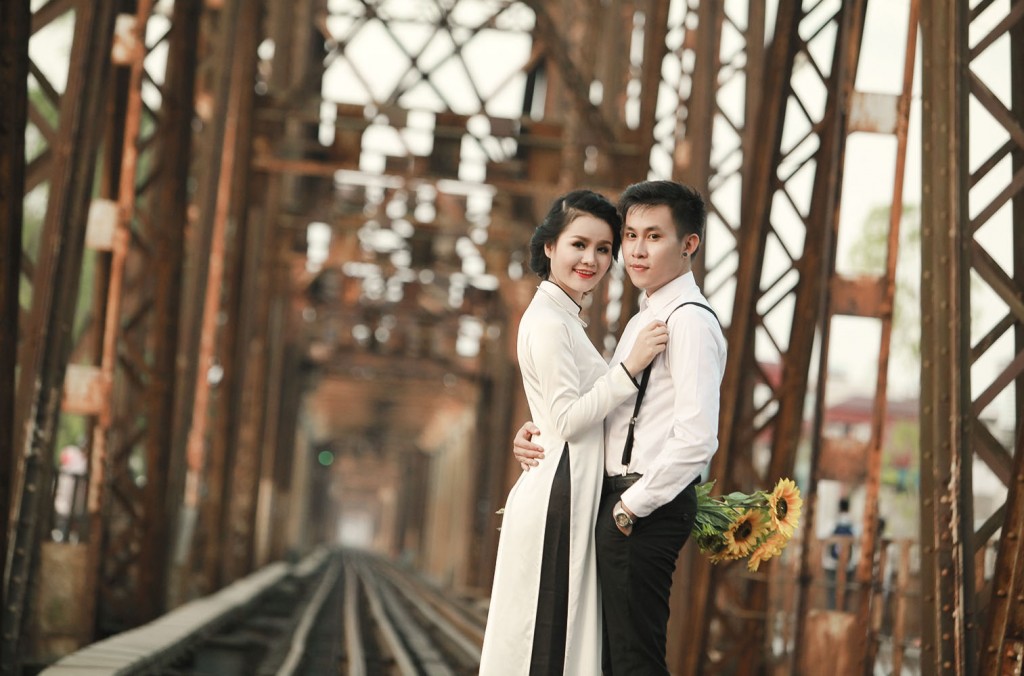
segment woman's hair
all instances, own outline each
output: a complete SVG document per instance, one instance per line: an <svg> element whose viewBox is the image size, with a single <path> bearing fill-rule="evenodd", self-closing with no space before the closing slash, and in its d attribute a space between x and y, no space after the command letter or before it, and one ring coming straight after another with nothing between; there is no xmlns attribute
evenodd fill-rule
<svg viewBox="0 0 1024 676"><path fill-rule="evenodd" d="M618 257L622 237L621 230L621 220L615 205L602 195L590 190L582 189L570 192L556 199L542 222L535 230L530 243L530 269L543 279L547 279L550 273L550 261L545 251L545 245L554 243L566 227L582 214L587 214L604 221L610 226L612 233L612 260Z"/></svg>

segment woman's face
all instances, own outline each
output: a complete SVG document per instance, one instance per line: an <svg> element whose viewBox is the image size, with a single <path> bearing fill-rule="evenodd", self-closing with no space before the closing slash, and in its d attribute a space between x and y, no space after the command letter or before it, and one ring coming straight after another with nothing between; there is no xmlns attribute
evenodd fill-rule
<svg viewBox="0 0 1024 676"><path fill-rule="evenodd" d="M584 213L578 216L565 227L555 242L545 245L545 252L550 260L550 271L548 279L555 283L580 305L584 294L592 290L601 280L609 268L612 260L612 241L613 235L611 227L607 222L592 215Z"/></svg>

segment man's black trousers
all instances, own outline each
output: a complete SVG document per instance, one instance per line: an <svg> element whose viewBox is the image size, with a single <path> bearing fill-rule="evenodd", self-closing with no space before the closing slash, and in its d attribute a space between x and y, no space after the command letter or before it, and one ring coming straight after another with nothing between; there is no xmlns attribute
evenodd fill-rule
<svg viewBox="0 0 1024 676"><path fill-rule="evenodd" d="M603 601L604 629L603 671L606 676L651 676L669 674L666 663L666 638L671 584L677 558L693 527L697 504L695 487L692 483L672 501L637 521L630 536L623 535L615 525L611 511L624 491L608 490L603 491L595 532L597 548L597 563Z"/></svg>

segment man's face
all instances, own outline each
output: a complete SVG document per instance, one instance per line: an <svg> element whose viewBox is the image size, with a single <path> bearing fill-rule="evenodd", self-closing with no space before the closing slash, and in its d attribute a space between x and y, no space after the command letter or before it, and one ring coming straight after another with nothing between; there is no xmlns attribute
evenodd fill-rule
<svg viewBox="0 0 1024 676"><path fill-rule="evenodd" d="M687 241L698 238L694 235L688 236L685 241L680 241L668 205L633 207L626 216L623 232L622 253L627 272L634 285L645 290L650 295L672 280L690 270L689 258L683 256L683 252L696 246L691 243L688 248Z"/></svg>

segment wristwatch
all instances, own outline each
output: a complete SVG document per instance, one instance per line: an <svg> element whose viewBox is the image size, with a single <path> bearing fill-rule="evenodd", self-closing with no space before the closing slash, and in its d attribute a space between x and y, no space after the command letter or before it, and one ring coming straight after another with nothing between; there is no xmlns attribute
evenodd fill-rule
<svg viewBox="0 0 1024 676"><path fill-rule="evenodd" d="M634 524L634 522L630 515L625 510L620 500L614 507L612 513L616 523L619 528L631 528Z"/></svg>

